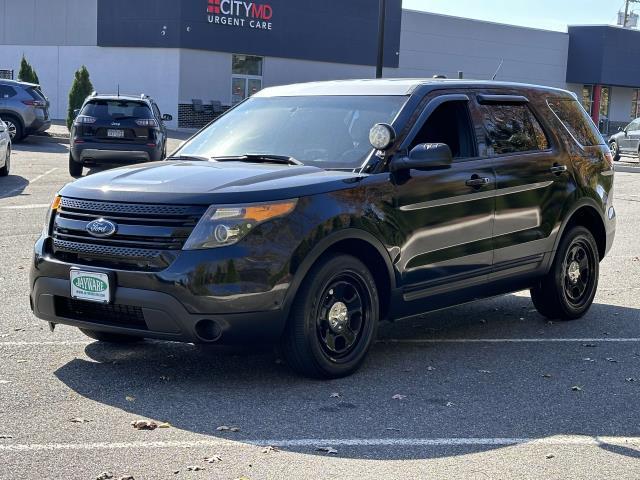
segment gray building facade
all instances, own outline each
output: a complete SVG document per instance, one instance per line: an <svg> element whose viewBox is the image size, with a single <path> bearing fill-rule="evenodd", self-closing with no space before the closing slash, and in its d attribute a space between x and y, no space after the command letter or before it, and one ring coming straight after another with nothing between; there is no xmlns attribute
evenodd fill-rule
<svg viewBox="0 0 640 480"><path fill-rule="evenodd" d="M138 0L134 2L122 0L0 0L0 69L17 69L23 53L37 71L44 91L50 99L52 118L65 118L67 98L75 70L86 64L97 92L147 93L155 98L163 112L174 115L173 127L200 124L216 115L216 105L230 106L263 87L306 81L373 77L375 72L378 3L367 0L339 1L291 0ZM438 74L456 78L461 71L465 78L490 79L499 68L496 79L569 88L578 94L587 108L593 108L593 98L586 95L593 86L579 76L568 76L571 33L554 32L401 9L401 0L388 0L384 75L388 77L429 77ZM605 118L622 122L629 120L634 89L628 86L609 85ZM635 41L640 42L640 33L632 31ZM601 90L598 112L603 108Z"/></svg>

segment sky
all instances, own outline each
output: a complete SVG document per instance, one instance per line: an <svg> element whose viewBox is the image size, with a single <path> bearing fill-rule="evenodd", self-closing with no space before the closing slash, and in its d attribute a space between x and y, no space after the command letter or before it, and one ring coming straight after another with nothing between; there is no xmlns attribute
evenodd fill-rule
<svg viewBox="0 0 640 480"><path fill-rule="evenodd" d="M566 31L567 25L586 24L615 24L617 20L617 12L624 9L624 0L402 0L403 8L477 19L557 31ZM640 2L634 6L640 14Z"/></svg>

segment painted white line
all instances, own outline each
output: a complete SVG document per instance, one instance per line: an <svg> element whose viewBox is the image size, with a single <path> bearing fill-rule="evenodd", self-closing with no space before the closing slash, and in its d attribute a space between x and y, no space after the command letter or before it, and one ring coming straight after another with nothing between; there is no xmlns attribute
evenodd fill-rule
<svg viewBox="0 0 640 480"><path fill-rule="evenodd" d="M42 178L48 175L54 171L57 170L57 167L55 167L51 169L38 176L33 179L29 181L29 185L30 185L36 182Z"/></svg>
<svg viewBox="0 0 640 480"><path fill-rule="evenodd" d="M49 203L45 203L43 204L36 204L20 205L16 205L0 207L1 209L6 210L12 210L33 209L40 209L49 207L50 205Z"/></svg>
<svg viewBox="0 0 640 480"><path fill-rule="evenodd" d="M379 343L417 344L454 343L599 343L603 342L610 343L640 343L640 338L482 338L474 339L456 338L446 339L387 339L379 340Z"/></svg>
<svg viewBox="0 0 640 480"><path fill-rule="evenodd" d="M88 341L46 341L40 342L18 341L4 341L0 343L0 347L12 347L35 346L64 346L83 345L87 345L94 342Z"/></svg>
<svg viewBox="0 0 640 480"><path fill-rule="evenodd" d="M0 451L7 452L66 450L111 450L136 448L145 449L220 447L249 448L259 446L272 446L284 448L294 448L307 447L316 448L320 446L343 447L436 447L459 446L503 446L527 444L531 445L596 446L604 444L613 445L635 446L640 447L640 437L597 437L575 436L556 436L544 438L362 438L340 439L313 438L297 439L257 439L238 441L218 439L187 441L124 442L72 443L26 444L0 445Z"/></svg>

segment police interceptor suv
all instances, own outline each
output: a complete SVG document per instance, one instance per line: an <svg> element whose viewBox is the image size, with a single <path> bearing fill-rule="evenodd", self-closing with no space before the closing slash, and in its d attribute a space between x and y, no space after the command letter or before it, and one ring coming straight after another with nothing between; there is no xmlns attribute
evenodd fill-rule
<svg viewBox="0 0 640 480"><path fill-rule="evenodd" d="M31 267L31 306L38 317L52 324L75 325L91 338L107 342L129 342L147 338L211 344L279 342L288 364L295 370L311 377L334 378L355 372L375 339L379 320L395 320L481 298L530 288L533 304L544 317L562 320L580 319L588 310L597 291L599 264L613 244L616 220L613 198L614 170L609 149L586 113L570 92L538 86L489 82L399 79L328 82L268 88L244 101L190 139L168 161L129 166L92 175L65 186L54 199Z"/></svg>
<svg viewBox="0 0 640 480"><path fill-rule="evenodd" d="M81 109L76 110L76 114L70 134L69 172L74 178L82 175L83 167L88 165L137 163L163 160L166 156L166 147L167 137L164 122L173 120L169 114L162 115L155 101L144 94L137 97L124 95L99 95L94 93L86 99Z"/></svg>

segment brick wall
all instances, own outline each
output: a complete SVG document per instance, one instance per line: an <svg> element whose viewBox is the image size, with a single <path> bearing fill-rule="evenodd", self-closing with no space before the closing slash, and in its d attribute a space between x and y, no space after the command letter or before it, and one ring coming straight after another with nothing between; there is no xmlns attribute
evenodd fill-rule
<svg viewBox="0 0 640 480"><path fill-rule="evenodd" d="M211 105L203 105L203 112L195 112L193 106L190 102L189 104L179 104L178 109L178 128L201 128L216 118L222 113L230 107L223 106L223 112L219 113L214 113Z"/></svg>

